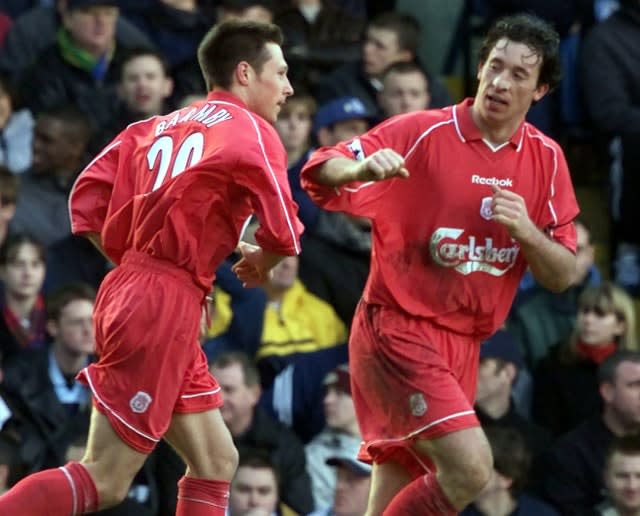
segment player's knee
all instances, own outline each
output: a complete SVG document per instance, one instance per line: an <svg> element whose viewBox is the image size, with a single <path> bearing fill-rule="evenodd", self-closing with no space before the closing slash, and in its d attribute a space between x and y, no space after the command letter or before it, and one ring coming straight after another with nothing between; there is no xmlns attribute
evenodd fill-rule
<svg viewBox="0 0 640 516"><path fill-rule="evenodd" d="M209 457L200 457L198 461L192 464L188 464L191 475L199 478L217 480L231 481L237 468L239 459L237 449L233 446L228 446L222 451L217 452L216 454Z"/></svg>

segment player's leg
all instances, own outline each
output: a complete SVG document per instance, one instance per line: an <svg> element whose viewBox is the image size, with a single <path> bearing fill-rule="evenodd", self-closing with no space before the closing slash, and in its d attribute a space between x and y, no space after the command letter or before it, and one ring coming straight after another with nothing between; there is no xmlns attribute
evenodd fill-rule
<svg viewBox="0 0 640 516"><path fill-rule="evenodd" d="M427 474L413 481L399 492L389 505L384 516L398 516L408 514L456 514L473 500L485 486L489 480L492 470L492 457L489 444L481 428L477 426L453 432L444 436L428 440L420 439L415 444L416 451L429 457L435 465L436 472Z"/></svg>
<svg viewBox="0 0 640 516"><path fill-rule="evenodd" d="M395 497L397 493L413 480L403 465L393 460L390 460L381 464L374 464L372 469L370 490L369 494L367 516L380 516L391 500Z"/></svg>
<svg viewBox="0 0 640 516"><path fill-rule="evenodd" d="M89 438L85 455L80 463L71 462L63 467L43 471L27 477L6 494L0 498L0 514L19 514L23 516L38 516L45 514L52 516L67 516L71 514L83 514L114 505L123 500L128 491L131 481L146 459L146 455L136 451L120 440L106 417L94 408L92 414Z"/></svg>
<svg viewBox="0 0 640 516"><path fill-rule="evenodd" d="M179 481L177 516L205 516L224 515L227 506L229 487L237 466L238 455L230 434L217 408L202 412L183 414L174 414L170 427L164 437L184 460L187 466L186 475Z"/></svg>

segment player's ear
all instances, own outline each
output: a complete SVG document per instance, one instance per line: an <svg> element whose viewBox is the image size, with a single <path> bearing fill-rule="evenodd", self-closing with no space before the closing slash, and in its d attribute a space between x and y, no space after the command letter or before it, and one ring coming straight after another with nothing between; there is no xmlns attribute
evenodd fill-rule
<svg viewBox="0 0 640 516"><path fill-rule="evenodd" d="M243 86L248 86L250 82L253 71L252 67L249 63L245 61L241 61L236 65L235 72L235 77L238 83Z"/></svg>

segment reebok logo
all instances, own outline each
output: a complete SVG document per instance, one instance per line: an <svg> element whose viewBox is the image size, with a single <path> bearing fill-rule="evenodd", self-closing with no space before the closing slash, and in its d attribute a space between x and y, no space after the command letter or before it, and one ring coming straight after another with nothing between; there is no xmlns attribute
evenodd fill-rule
<svg viewBox="0 0 640 516"><path fill-rule="evenodd" d="M512 179L506 178L507 179L502 179L495 177L484 177L474 174L471 179L472 184L489 185L495 185L501 187L513 187Z"/></svg>

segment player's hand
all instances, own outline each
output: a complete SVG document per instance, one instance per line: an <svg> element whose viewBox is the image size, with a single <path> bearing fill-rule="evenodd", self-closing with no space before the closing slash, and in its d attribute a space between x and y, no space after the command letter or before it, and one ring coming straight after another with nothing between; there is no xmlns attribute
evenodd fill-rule
<svg viewBox="0 0 640 516"><path fill-rule="evenodd" d="M409 172L405 167L405 161L403 157L393 150L388 148L384 148L375 152L362 161L355 162L353 173L356 181L379 181L395 177L404 178L409 178Z"/></svg>
<svg viewBox="0 0 640 516"><path fill-rule="evenodd" d="M492 199L492 219L497 222L505 226L513 238L519 241L526 241L529 235L533 234L537 229L529 217L524 199L519 195L509 190L504 190L494 185L492 187L493 194Z"/></svg>
<svg viewBox="0 0 640 516"><path fill-rule="evenodd" d="M240 242L236 250L243 256L232 267L232 271L234 272L245 288L253 288L264 284L269 278L269 270L265 264L265 259L263 251L261 247L244 242Z"/></svg>

